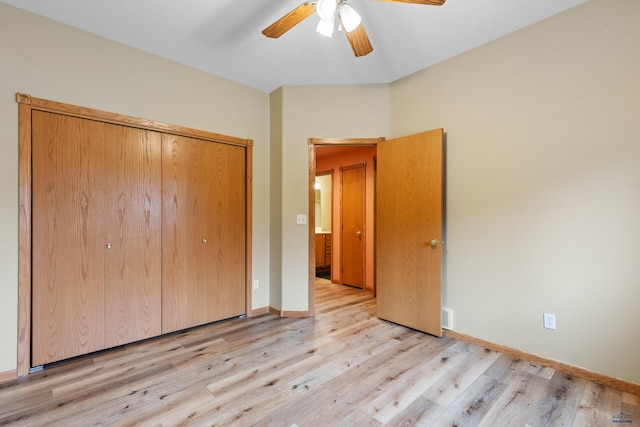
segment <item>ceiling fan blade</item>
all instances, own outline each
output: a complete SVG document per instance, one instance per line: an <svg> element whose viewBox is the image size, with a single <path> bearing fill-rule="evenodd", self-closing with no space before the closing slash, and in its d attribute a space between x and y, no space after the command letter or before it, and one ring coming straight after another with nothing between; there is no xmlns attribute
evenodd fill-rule
<svg viewBox="0 0 640 427"><path fill-rule="evenodd" d="M265 36L273 38L277 38L281 36L313 13L315 9L313 3L306 2L291 11L262 31Z"/></svg>
<svg viewBox="0 0 640 427"><path fill-rule="evenodd" d="M408 3L425 5L429 5L440 6L444 4L446 0L376 0L378 1L395 2Z"/></svg>
<svg viewBox="0 0 640 427"><path fill-rule="evenodd" d="M351 32L345 32L346 35L352 48L353 52L356 57L364 56L372 52L373 48L362 24L360 24L356 29Z"/></svg>

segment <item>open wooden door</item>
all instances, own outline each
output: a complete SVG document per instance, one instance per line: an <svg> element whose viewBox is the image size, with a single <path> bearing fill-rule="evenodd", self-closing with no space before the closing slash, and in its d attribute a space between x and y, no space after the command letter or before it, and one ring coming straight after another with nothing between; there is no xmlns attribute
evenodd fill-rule
<svg viewBox="0 0 640 427"><path fill-rule="evenodd" d="M443 193L443 129L438 129L378 143L377 156L376 248L377 304L377 317L437 336L442 336L441 311L442 275Z"/></svg>

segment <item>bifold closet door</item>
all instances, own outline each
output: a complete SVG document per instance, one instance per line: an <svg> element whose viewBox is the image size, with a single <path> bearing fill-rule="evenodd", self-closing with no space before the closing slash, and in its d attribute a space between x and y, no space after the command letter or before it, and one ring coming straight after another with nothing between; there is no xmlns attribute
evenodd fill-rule
<svg viewBox="0 0 640 427"><path fill-rule="evenodd" d="M236 146L171 135L163 135L163 205L162 292L163 309L162 318L162 332L166 333L244 314L245 294L246 165L245 148Z"/></svg>
<svg viewBox="0 0 640 427"><path fill-rule="evenodd" d="M160 335L161 331L161 222L162 209L161 188L161 133L121 126L107 125L108 140L105 155L105 163L109 169L105 171L105 185L108 190L105 195L105 238L106 244L105 269L106 280L105 329L105 347L112 347Z"/></svg>
<svg viewBox="0 0 640 427"><path fill-rule="evenodd" d="M102 218L105 206L102 185L104 181L103 158L104 142L95 126L85 120L61 115L34 111L32 115L32 238L33 244L32 267L32 366L39 365L99 350L104 348L105 273L104 264L105 246L97 243L104 240L104 224Z"/></svg>
<svg viewBox="0 0 640 427"><path fill-rule="evenodd" d="M32 111L32 348L32 366L53 362L156 335L160 332L161 288L160 279L161 151L159 134L101 122L45 112Z"/></svg>

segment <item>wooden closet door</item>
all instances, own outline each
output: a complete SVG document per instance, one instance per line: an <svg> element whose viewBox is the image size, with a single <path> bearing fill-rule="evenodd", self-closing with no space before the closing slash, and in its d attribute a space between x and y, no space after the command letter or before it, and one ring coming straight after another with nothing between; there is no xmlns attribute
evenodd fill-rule
<svg viewBox="0 0 640 427"><path fill-rule="evenodd" d="M39 365L158 335L161 329L161 139L158 133L85 119L35 111L33 115L32 147L33 155L33 267L32 365Z"/></svg>
<svg viewBox="0 0 640 427"><path fill-rule="evenodd" d="M103 160L104 140L101 134L101 127L94 122L56 114L34 111L32 115L32 240L33 244L32 265L32 367L94 351L104 348L104 309L105 293L103 212L104 208L103 186L104 179Z"/></svg>
<svg viewBox="0 0 640 427"><path fill-rule="evenodd" d="M161 196L161 133L115 125L103 124L106 141L105 150L105 226L106 231L103 242L107 247L105 259L106 289L105 320L105 347L111 347L155 336L161 334L161 220L162 207Z"/></svg>
<svg viewBox="0 0 640 427"><path fill-rule="evenodd" d="M243 314L245 297L245 175L245 148L170 135L163 135L163 204L162 295L163 307L162 332L166 333Z"/></svg>

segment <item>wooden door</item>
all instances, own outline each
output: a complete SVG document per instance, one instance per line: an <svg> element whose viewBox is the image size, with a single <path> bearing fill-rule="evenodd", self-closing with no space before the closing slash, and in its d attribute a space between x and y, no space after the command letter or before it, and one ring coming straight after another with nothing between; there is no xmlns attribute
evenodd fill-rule
<svg viewBox="0 0 640 427"><path fill-rule="evenodd" d="M162 332L166 333L243 314L245 296L245 151L243 147L214 143L187 137L163 135L163 206L162 293L163 309Z"/></svg>
<svg viewBox="0 0 640 427"><path fill-rule="evenodd" d="M96 121L43 112L34 111L32 137L33 193L32 365L39 365L154 336L160 334L160 214L160 139L157 133Z"/></svg>
<svg viewBox="0 0 640 427"><path fill-rule="evenodd" d="M40 365L94 351L104 348L104 231L102 217L104 209L104 193L101 186L104 179L103 160L104 142L99 123L61 115L34 111L32 117L32 158L33 170L32 193L33 241L32 294L32 366Z"/></svg>
<svg viewBox="0 0 640 427"><path fill-rule="evenodd" d="M159 335L161 331L161 216L162 211L161 194L161 133L121 126L103 124L107 141L104 164L109 166L104 176L106 189L104 216L107 249L105 259L106 288L105 319L105 347L111 347Z"/></svg>
<svg viewBox="0 0 640 427"><path fill-rule="evenodd" d="M438 336L442 336L441 313L443 206L443 171L442 167L443 131L440 129L378 143L377 154L376 245L377 304L378 317Z"/></svg>
<svg viewBox="0 0 640 427"><path fill-rule="evenodd" d="M315 267L325 267L325 240L324 235L320 234L315 234Z"/></svg>
<svg viewBox="0 0 640 427"><path fill-rule="evenodd" d="M365 167L365 163L354 166L341 168L342 176L342 192L341 215L342 221L341 244L341 255L342 283L348 285L360 288L364 288L365 254Z"/></svg>
<svg viewBox="0 0 640 427"><path fill-rule="evenodd" d="M105 255L103 213L105 205L102 184L104 180L103 160L104 136L98 123L62 115L34 111L32 117L32 158L33 170L32 193L32 246L32 366L39 365L95 351L104 348L104 317L105 285L104 259Z"/></svg>

